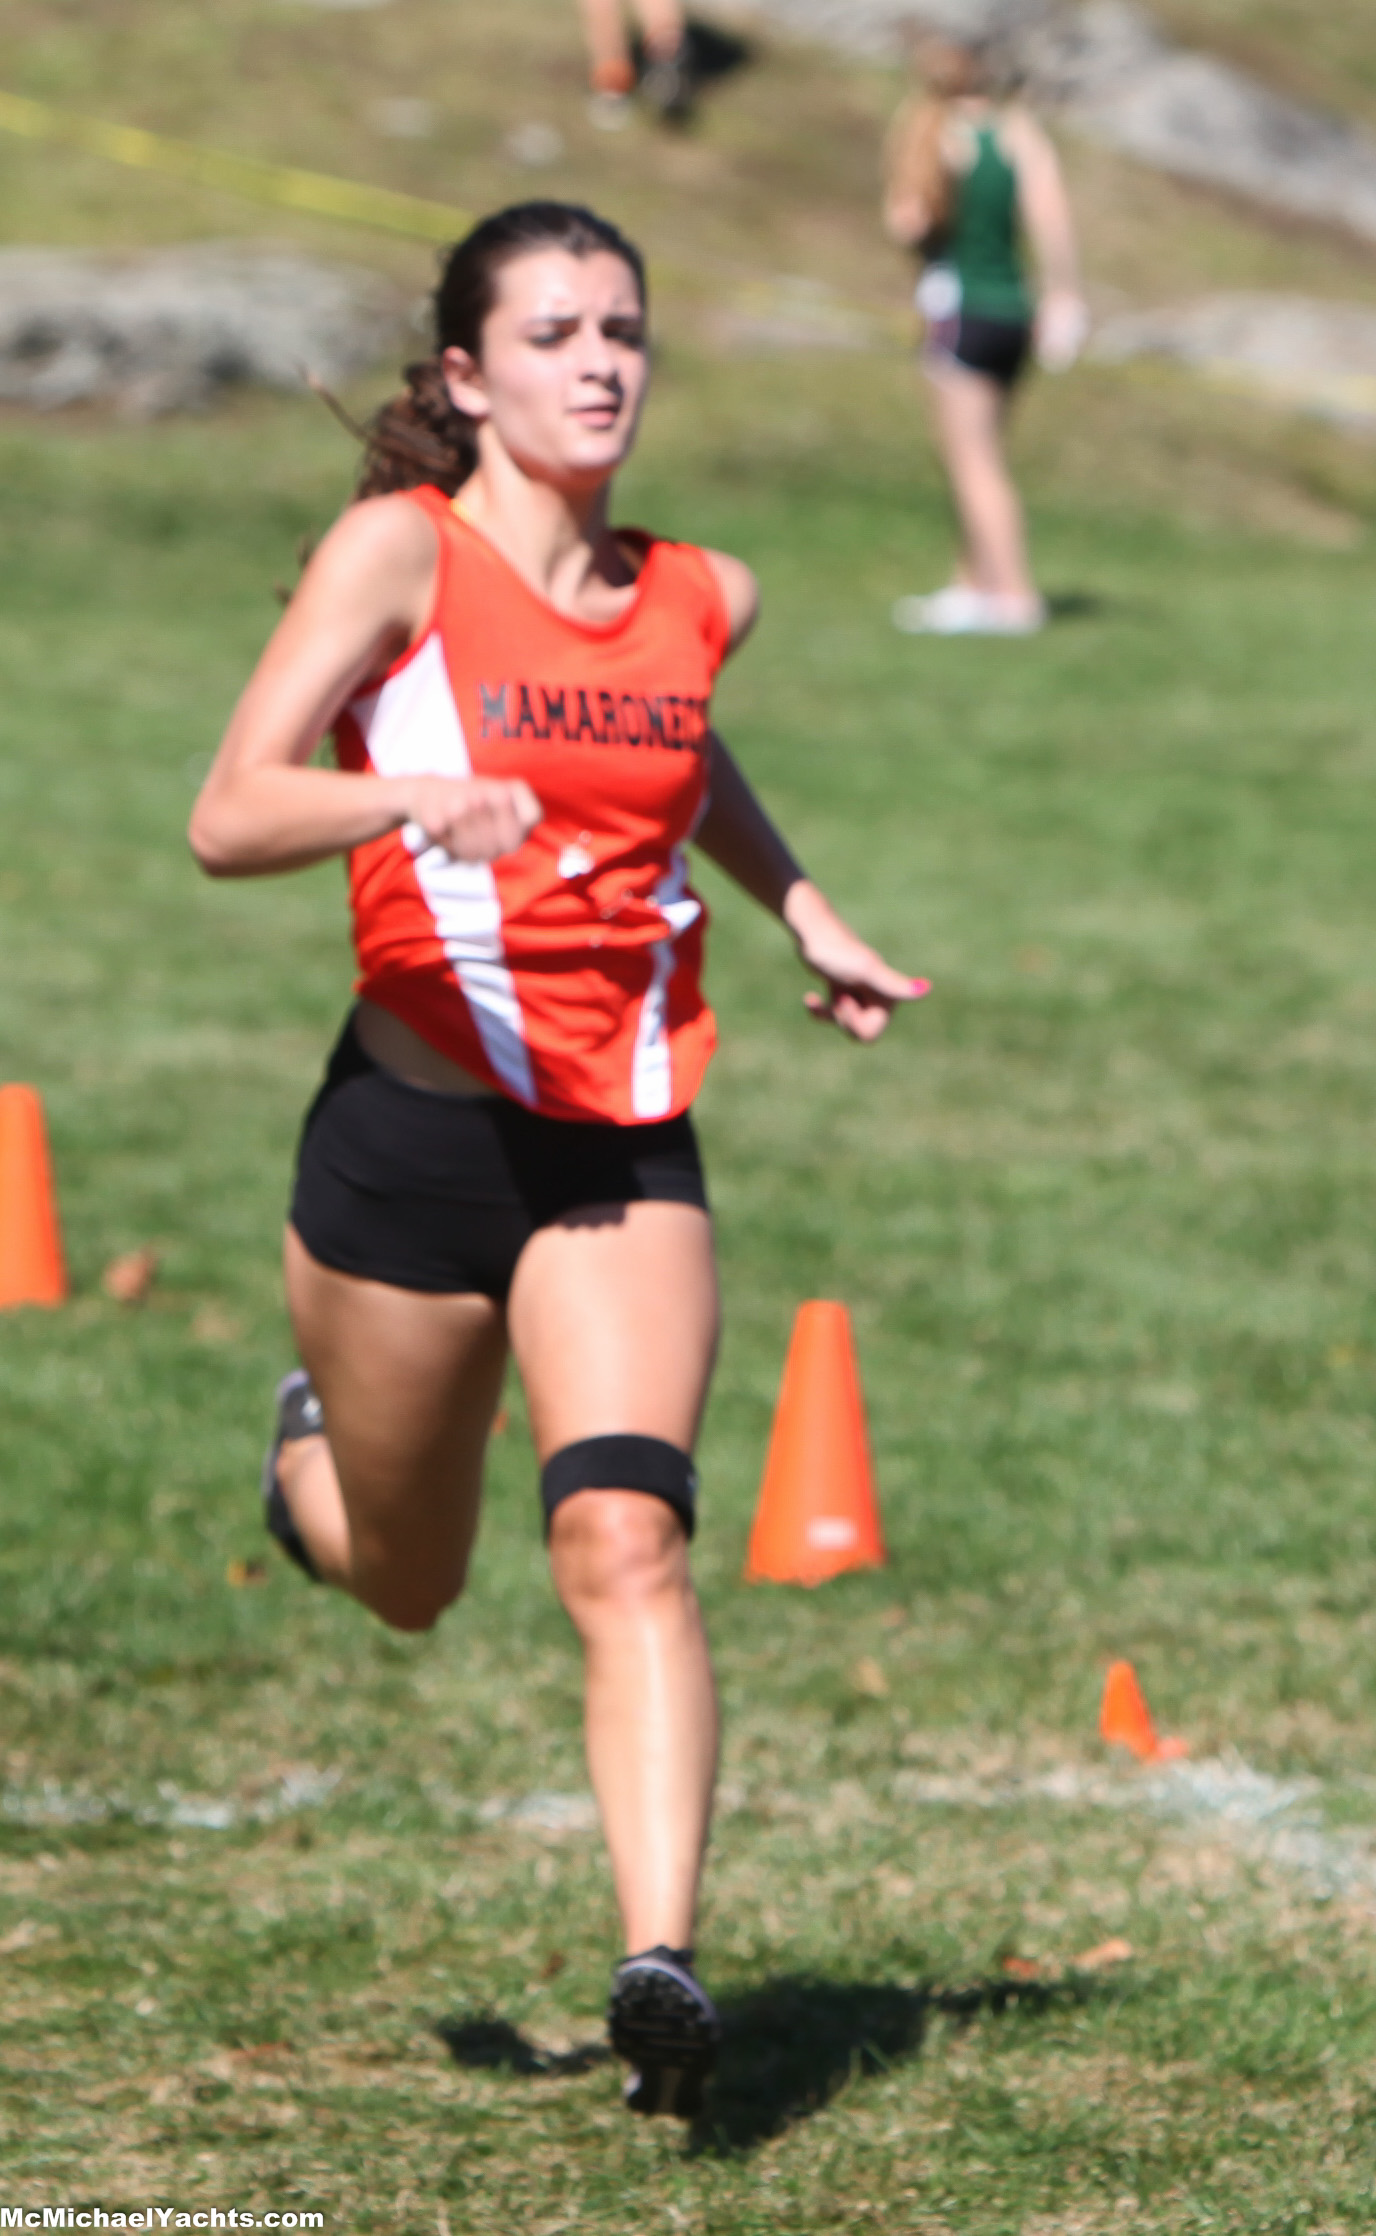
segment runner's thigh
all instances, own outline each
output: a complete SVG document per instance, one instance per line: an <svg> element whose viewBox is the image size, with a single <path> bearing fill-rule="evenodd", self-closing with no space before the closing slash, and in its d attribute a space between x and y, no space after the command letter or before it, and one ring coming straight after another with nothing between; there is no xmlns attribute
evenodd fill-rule
<svg viewBox="0 0 1376 2236"><path fill-rule="evenodd" d="M938 423L945 440L986 445L996 440L1007 401L1006 392L991 378L946 357L929 373Z"/></svg>
<svg viewBox="0 0 1376 2236"><path fill-rule="evenodd" d="M579 1210L536 1232L521 1253L508 1306L512 1345L526 1390L532 1432L541 1461L567 1444L602 1434L644 1434L690 1449L696 1436L715 1354L719 1309L711 1220L706 1211L683 1203L652 1201Z"/></svg>
<svg viewBox="0 0 1376 2236"><path fill-rule="evenodd" d="M405 1570L460 1586L476 1526L485 1446L500 1390L506 1353L505 1320L501 1306L483 1295L427 1295L332 1271L313 1259L290 1228L284 1249L288 1300L300 1353L323 1404L326 1429L349 1521L356 1567L365 1572Z"/></svg>

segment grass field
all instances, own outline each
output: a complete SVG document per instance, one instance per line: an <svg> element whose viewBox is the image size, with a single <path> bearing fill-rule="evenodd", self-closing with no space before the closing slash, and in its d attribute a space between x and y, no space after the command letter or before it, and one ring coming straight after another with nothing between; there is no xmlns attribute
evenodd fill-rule
<svg viewBox="0 0 1376 2236"><path fill-rule="evenodd" d="M582 1822L575 1654L544 1579L520 1406L500 1443L473 1598L429 1641L396 1640L274 1563L261 1586L233 1589L227 1566L260 1553L253 1487L272 1379L288 1357L274 1257L293 1130L347 986L338 873L227 889L197 883L180 836L192 789L300 532L327 516L343 485L337 437L302 406L247 405L209 430L14 429L4 437L3 1049L47 1094L78 1296L63 1315L16 1315L0 1329L4 1435L4 1979L9 2196L317 2207L347 2229L717 2230L1353 2229L1366 2225L1373 2161L1376 1976L1368 1908L1203 1820L1176 1823L1043 1791L1046 1773L1092 1771L1097 1684L1108 1653L1134 1654L1168 1723L1273 1775L1312 1774L1329 1839L1364 1855L1374 1799L1371 1211L1367 1177L1376 982L1368 928L1376 753L1369 699L1371 553L1176 526L1127 509L1040 509L1045 572L1068 617L1031 646L915 646L888 633L886 600L939 567L942 526L931 483L881 448L747 449L742 425L694 410L709 373L678 364L627 509L746 552L769 584L768 623L724 695L726 726L807 856L867 930L937 981L932 1003L864 1056L811 1028L773 930L719 890L713 983L726 1041L702 1107L722 1232L730 1331L703 1454L708 1491L700 1563L728 1703L727 1792L701 1940L733 2029L721 2091L700 2135L626 2123L594 2043L613 1926L596 1837ZM785 1337L798 1298L830 1292L855 1307L894 1563L811 1596L746 1590L736 1579ZM1131 1942L1131 1963L1009 1993L1008 1954L1058 1966L1112 1934ZM153 1240L164 1274L140 1312L99 1294L104 1261Z"/></svg>
<svg viewBox="0 0 1376 2236"><path fill-rule="evenodd" d="M294 1130L347 995L340 872L237 887L199 882L181 838L192 795L297 546L342 501L350 461L316 406L250 400L201 425L0 421L0 1071L45 1092L76 1294L66 1310L0 1321L0 2204L323 2211L329 2229L405 2236L1101 2235L1360 2236L1376 2177L1376 1216L1368 1176L1376 1071L1376 724L1371 695L1376 457L1167 377L1083 372L1032 394L1018 442L1058 625L1027 645L920 645L888 630L890 599L942 578L947 532L897 345L848 358L724 362L697 346L704 288L679 262L668 287L662 385L625 513L743 552L765 580L767 621L722 694L723 725L810 864L867 933L937 982L934 998L864 1054L809 1025L779 936L707 872L723 1047L701 1105L726 1277L728 1336L705 1440L698 1565L727 1704L725 1788L700 1943L729 2031L710 2116L692 2133L626 2119L599 2038L614 1923L580 1755L576 1654L546 1582L519 1391L498 1443L472 1596L430 1639L397 1639L271 1559L263 1582L231 1582L264 1553L254 1495L273 1382L290 1358L275 1261ZM344 142L402 13L318 18L280 7L77 9L23 0L13 82L77 105L458 198L510 192L497 127L416 151ZM730 88L701 142L646 152L645 221L662 257L701 253L711 284L800 264L878 304L893 272L867 238L872 129L890 85L799 57ZM791 1313L806 1295L840 1295L856 1313L892 1564L811 1594L746 1589L739 1570ZM1096 278L1150 294L1240 280L1376 293L1371 263L1078 154ZM15 146L0 161L16 237L141 240L244 227L231 208ZM1204 1770L1171 1786L1106 1764L1094 1728L1104 1661L1126 1652ZM1303 20L1291 0L1209 0L1206 28L1285 74ZM508 74L556 20L549 3L473 4L469 32ZM1369 107L1356 5L1333 7L1302 67ZM571 137L567 183L624 207L626 151ZM162 1271L141 1309L102 1295L105 1262L152 1242ZM312 85L292 131L269 96L295 70ZM576 82L569 43L549 47L547 99ZM425 258L405 247L376 255L418 285Z"/></svg>

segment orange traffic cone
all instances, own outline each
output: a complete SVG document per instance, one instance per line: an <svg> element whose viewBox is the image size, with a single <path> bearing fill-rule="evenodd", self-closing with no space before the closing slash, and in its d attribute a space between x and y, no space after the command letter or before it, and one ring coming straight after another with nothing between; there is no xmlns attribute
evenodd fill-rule
<svg viewBox="0 0 1376 2236"><path fill-rule="evenodd" d="M848 1569L884 1565L886 1558L875 1493L861 1389L847 1308L837 1302L811 1301L799 1307L785 1365L768 1456L748 1552L745 1578L814 1586Z"/></svg>
<svg viewBox="0 0 1376 2236"><path fill-rule="evenodd" d="M35 1088L13 1084L0 1087L0 1309L27 1304L50 1306L63 1302L68 1294L41 1100Z"/></svg>
<svg viewBox="0 0 1376 2236"><path fill-rule="evenodd" d="M1188 1752L1186 1742L1177 1738L1162 1738L1158 1734L1133 1666L1129 1661L1122 1660L1113 1662L1107 1671L1100 1714L1100 1734L1107 1743L1124 1746L1141 1761L1175 1760Z"/></svg>

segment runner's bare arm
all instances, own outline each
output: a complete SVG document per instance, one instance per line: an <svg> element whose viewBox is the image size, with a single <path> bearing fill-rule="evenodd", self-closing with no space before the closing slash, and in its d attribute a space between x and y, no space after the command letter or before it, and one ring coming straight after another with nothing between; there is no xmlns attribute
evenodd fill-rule
<svg viewBox="0 0 1376 2236"><path fill-rule="evenodd" d="M243 876L291 870L342 852L414 820L456 859L490 859L515 849L540 819L541 808L527 784L486 779L381 778L303 766L355 690L400 654L424 626L432 597L436 558L435 530L417 507L400 498L382 498L351 507L321 543L239 702L192 814L188 839L199 862L210 876Z"/></svg>
<svg viewBox="0 0 1376 2236"><path fill-rule="evenodd" d="M900 109L891 126L885 144L884 225L889 238L898 246L909 250L918 247L932 229L933 214L923 189L927 166L922 159L926 104L911 99Z"/></svg>
<svg viewBox="0 0 1376 2236"><path fill-rule="evenodd" d="M1078 296L1080 284L1075 224L1058 153L1046 131L1030 112L1017 106L1005 114L999 136L1015 168L1021 212L1036 261L1043 293Z"/></svg>
<svg viewBox="0 0 1376 2236"><path fill-rule="evenodd" d="M851 930L805 873L764 810L728 748L713 733L710 805L696 833L696 844L745 891L790 928L804 963L826 982L826 993L808 992L805 1005L820 1019L832 1021L853 1038L868 1042L880 1037L896 1004L920 998L928 986L892 968Z"/></svg>
<svg viewBox="0 0 1376 2236"><path fill-rule="evenodd" d="M758 617L760 601L759 585L753 572L742 560L708 548L704 554L719 584L730 620L730 635L726 651L726 657L738 650L752 632Z"/></svg>

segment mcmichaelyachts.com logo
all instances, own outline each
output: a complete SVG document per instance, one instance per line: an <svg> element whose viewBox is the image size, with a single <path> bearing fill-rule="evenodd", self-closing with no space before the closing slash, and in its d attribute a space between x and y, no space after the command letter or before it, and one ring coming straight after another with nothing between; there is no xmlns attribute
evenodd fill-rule
<svg viewBox="0 0 1376 2236"><path fill-rule="evenodd" d="M101 2228L122 2229L324 2229L324 2213L307 2211L255 2212L234 2208L222 2209L214 2207L192 2211L151 2206L133 2210L107 2210L99 2206L55 2206L33 2207L0 2204L0 2230Z"/></svg>

